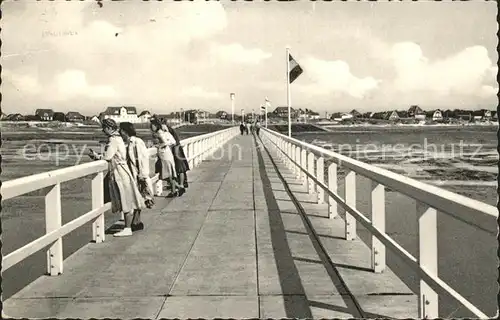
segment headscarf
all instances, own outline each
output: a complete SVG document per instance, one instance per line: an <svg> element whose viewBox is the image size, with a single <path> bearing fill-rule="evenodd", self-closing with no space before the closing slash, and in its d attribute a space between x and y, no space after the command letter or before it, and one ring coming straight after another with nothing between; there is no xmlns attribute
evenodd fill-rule
<svg viewBox="0 0 500 320"><path fill-rule="evenodd" d="M110 128L112 131L110 135L112 136L115 135L119 135L119 131L118 133L119 128L118 124L112 119L106 118L107 119L103 119L101 124L103 129L108 128Z"/></svg>
<svg viewBox="0 0 500 320"><path fill-rule="evenodd" d="M150 118L150 123L159 129L163 128L162 127L162 124L160 119L155 116L154 116Z"/></svg>

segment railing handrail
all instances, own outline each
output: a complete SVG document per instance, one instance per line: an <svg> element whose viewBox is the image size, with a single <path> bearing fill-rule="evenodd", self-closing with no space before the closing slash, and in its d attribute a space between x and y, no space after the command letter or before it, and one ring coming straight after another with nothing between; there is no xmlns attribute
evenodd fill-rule
<svg viewBox="0 0 500 320"><path fill-rule="evenodd" d="M91 162L45 172L15 179L2 183L1 188L2 200L6 200L57 184L81 178L88 175L107 170L109 164L104 160L99 160ZM233 127L201 135L191 137L180 141L182 146L215 136L226 130L229 130ZM150 156L156 155L157 151L156 147L148 148L148 152ZM189 156L188 160L199 155Z"/></svg>
<svg viewBox="0 0 500 320"><path fill-rule="evenodd" d="M8 199L37 190L51 187L45 198L45 210L46 234L8 254L2 257L2 271L6 270L35 253L46 247L51 246L47 253L48 263L48 273L52 275L61 274L63 269L62 237L92 220L93 240L98 243L104 241L105 234L104 213L111 208L111 203L104 203L104 172L109 168L106 160L100 160L92 162L42 173L9 181L2 185L2 190L3 199ZM92 210L67 223L62 224L61 200L61 183L87 176L95 173L92 182ZM187 146L186 151L190 165L193 168L203 161L209 153L236 135L236 127L232 126L228 128L182 140L181 145ZM157 187L161 190L161 179L159 182L157 173L151 179L153 183L157 183ZM156 154L157 148L148 148L149 155Z"/></svg>
<svg viewBox="0 0 500 320"><path fill-rule="evenodd" d="M289 142L307 149L317 155L334 160L337 164L345 167L363 176L386 186L394 190L421 202L425 203L441 212L454 216L458 216L461 220L470 221L471 216L478 215L484 215L494 217L498 217L498 211L496 207L449 191L435 186L418 181L376 166L365 163L326 149L292 138L271 130L263 128L265 131L277 136Z"/></svg>
<svg viewBox="0 0 500 320"><path fill-rule="evenodd" d="M354 217L354 221L358 221L379 241L393 252L400 258L425 281L427 285L437 292L449 295L459 302L479 318L488 318L485 314L440 278L437 273L420 264L419 260L413 256L385 232L385 226L382 230L376 226L363 214L355 208L355 204L349 204L335 192L329 189L330 181L328 181L328 185L317 177L314 173L308 172L309 168L305 167L287 154L277 143L269 139L269 140L284 156L290 163L304 173L308 180L310 179L312 183L322 190L346 211L346 215L349 214ZM282 140L301 147L305 150L315 154L320 154L321 157L328 156L332 156L340 166L340 161L354 165L347 167L355 172L360 162L365 170L374 169L378 168L327 150L321 150L322 148L314 146L286 136L268 129L264 129L264 131ZM400 176L389 171L381 169L379 174L391 173L388 181L395 176ZM386 180L378 180L372 179L380 185L385 185ZM489 213L478 210L479 213L486 213L488 217L495 216ZM432 238L432 234L436 235L436 230L429 230ZM485 206L489 206L479 201L475 201ZM450 214L445 210L438 210L441 212ZM383 262L385 266L385 254L384 252ZM355 228L355 224L351 224L351 228ZM425 200L420 202L428 204ZM375 258L372 251L372 259ZM458 212L451 215L456 216ZM410 193L410 197L415 198ZM414 179L408 179L416 182ZM346 223L346 232L347 230L347 221Z"/></svg>

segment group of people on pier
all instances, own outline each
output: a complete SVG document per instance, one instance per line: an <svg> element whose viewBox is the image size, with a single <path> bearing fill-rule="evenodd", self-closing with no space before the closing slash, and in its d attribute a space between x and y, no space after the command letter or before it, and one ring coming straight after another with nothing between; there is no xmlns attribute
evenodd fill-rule
<svg viewBox="0 0 500 320"><path fill-rule="evenodd" d="M257 120L252 124L246 121L246 123L242 121L240 124L240 131L241 135L245 135L244 134L248 135L250 131L253 135L254 132L258 137L260 130L261 126L259 120Z"/></svg>
<svg viewBox="0 0 500 320"><path fill-rule="evenodd" d="M123 212L125 225L123 230L113 235L117 237L131 236L134 231L144 230L144 225L140 218L141 211L146 207L151 209L154 205L154 193L150 173L150 156L145 142L137 136L134 124L127 122L123 122L118 125L113 119L103 119L102 124L102 130L108 138L104 153L102 155L90 150L89 157L94 160L105 160L109 162L109 171L106 177L105 185L108 189L108 195L112 205L112 213ZM155 165L155 173L159 173L159 179L170 183L171 192L166 196L170 198L181 196L185 193L188 186L186 173L190 168L176 131L164 121L156 117L152 117L150 121L150 128L157 143L157 161Z"/></svg>

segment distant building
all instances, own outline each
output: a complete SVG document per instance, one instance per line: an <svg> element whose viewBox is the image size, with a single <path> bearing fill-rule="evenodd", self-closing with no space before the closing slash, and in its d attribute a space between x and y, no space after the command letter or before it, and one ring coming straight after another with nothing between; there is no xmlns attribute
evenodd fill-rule
<svg viewBox="0 0 500 320"><path fill-rule="evenodd" d="M42 121L53 121L54 113L55 112L51 109L36 109L35 114L35 116L39 118Z"/></svg>
<svg viewBox="0 0 500 320"><path fill-rule="evenodd" d="M145 110L140 113L138 117L140 123L146 123L150 121L152 115L151 114L149 111Z"/></svg>
<svg viewBox="0 0 500 320"><path fill-rule="evenodd" d="M1 115L0 121L1 120L5 120L7 116L6 114L2 112Z"/></svg>
<svg viewBox="0 0 500 320"><path fill-rule="evenodd" d="M288 107L284 106L286 107L280 106L282 107L278 107L272 112L276 115L281 118L288 118ZM293 109L295 108L290 108L291 112L291 116L292 118L296 118L299 112L300 111Z"/></svg>
<svg viewBox="0 0 500 320"><path fill-rule="evenodd" d="M54 112L53 119L55 121L65 122L66 121L66 117L64 113L62 112Z"/></svg>
<svg viewBox="0 0 500 320"><path fill-rule="evenodd" d="M71 122L83 122L85 119L85 117L78 112L69 112L64 116L66 117L66 121Z"/></svg>
<svg viewBox="0 0 500 320"><path fill-rule="evenodd" d="M408 110L408 117L410 118L414 118L418 120L425 120L426 116L426 113L417 105L412 105Z"/></svg>
<svg viewBox="0 0 500 320"><path fill-rule="evenodd" d="M107 119L114 119L117 123L124 122L137 123L140 121L138 117L136 108L128 106L124 106L120 107L108 107L105 111L100 114L100 120Z"/></svg>
<svg viewBox="0 0 500 320"><path fill-rule="evenodd" d="M100 124L101 123L99 119L99 117L94 115L95 116L92 116L89 120L96 123Z"/></svg>
<svg viewBox="0 0 500 320"><path fill-rule="evenodd" d="M390 112L386 114L386 120L393 121L399 120L400 118L400 117L397 111L393 110L395 111Z"/></svg>
<svg viewBox="0 0 500 320"><path fill-rule="evenodd" d="M225 119L223 120L227 119L227 112L223 111L218 111L215 115L216 118L219 119Z"/></svg>
<svg viewBox="0 0 500 320"><path fill-rule="evenodd" d="M490 110L487 110L484 109L475 111L472 112L473 120L476 121L487 121L491 120L492 115Z"/></svg>
<svg viewBox="0 0 500 320"><path fill-rule="evenodd" d="M496 111L492 111L491 113L492 117L492 120L497 120L498 119L498 115Z"/></svg>
<svg viewBox="0 0 500 320"><path fill-rule="evenodd" d="M443 121L443 117L444 119L442 112L438 109L439 110L432 111L430 116L434 122L439 122Z"/></svg>
<svg viewBox="0 0 500 320"><path fill-rule="evenodd" d="M361 113L354 109L349 113L354 117L352 118L359 118L363 116Z"/></svg>
<svg viewBox="0 0 500 320"><path fill-rule="evenodd" d="M14 113L16 114L9 114L6 118L5 120L10 121L22 121L26 118L24 116L18 113Z"/></svg>

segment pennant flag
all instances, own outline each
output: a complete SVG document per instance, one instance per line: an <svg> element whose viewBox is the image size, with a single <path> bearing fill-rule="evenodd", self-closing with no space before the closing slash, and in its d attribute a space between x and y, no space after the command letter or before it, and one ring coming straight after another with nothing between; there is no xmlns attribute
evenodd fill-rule
<svg viewBox="0 0 500 320"><path fill-rule="evenodd" d="M301 67L293 58L289 53L289 71L290 69L289 79L290 83L291 83L302 74L303 71Z"/></svg>

